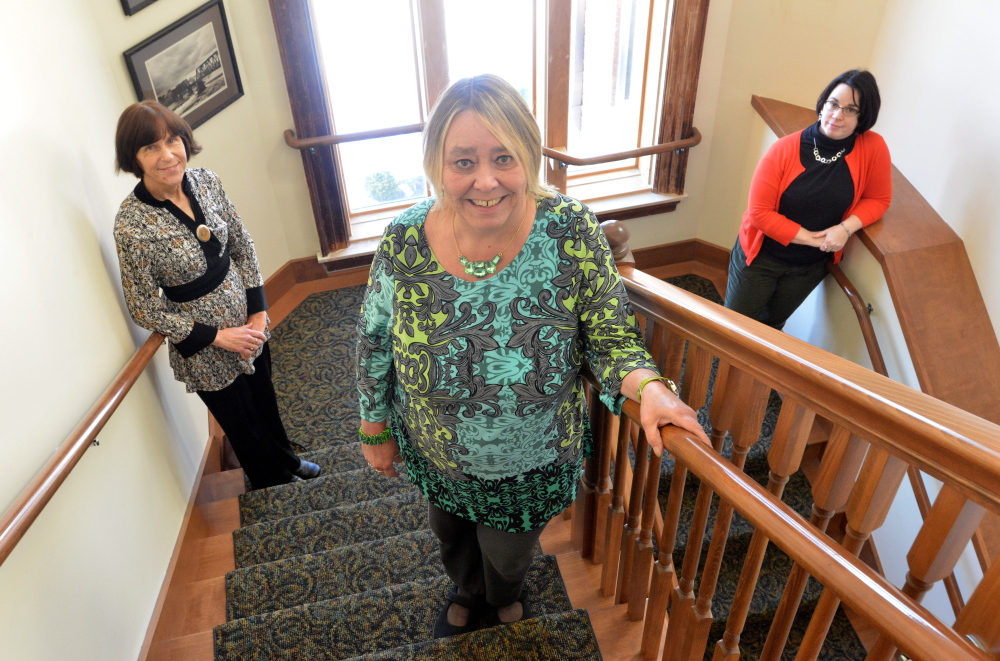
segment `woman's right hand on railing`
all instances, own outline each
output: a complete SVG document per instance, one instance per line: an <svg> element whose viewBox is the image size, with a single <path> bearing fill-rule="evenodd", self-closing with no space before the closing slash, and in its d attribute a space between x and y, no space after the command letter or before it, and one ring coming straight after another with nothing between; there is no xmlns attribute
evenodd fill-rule
<svg viewBox="0 0 1000 661"><path fill-rule="evenodd" d="M225 350L237 353L245 360L249 360L261 345L266 341L265 333L252 329L249 323L242 326L219 329L215 339L212 344Z"/></svg>

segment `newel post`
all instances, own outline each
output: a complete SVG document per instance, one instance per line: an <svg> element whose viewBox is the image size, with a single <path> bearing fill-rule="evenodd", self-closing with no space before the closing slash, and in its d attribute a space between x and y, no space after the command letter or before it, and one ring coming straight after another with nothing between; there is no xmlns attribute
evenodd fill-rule
<svg viewBox="0 0 1000 661"><path fill-rule="evenodd" d="M623 268L634 268L635 264L635 260L627 242L630 237L630 233L626 226L621 221L615 220L609 220L601 223L600 225L611 247L612 251L617 267L620 272Z"/></svg>

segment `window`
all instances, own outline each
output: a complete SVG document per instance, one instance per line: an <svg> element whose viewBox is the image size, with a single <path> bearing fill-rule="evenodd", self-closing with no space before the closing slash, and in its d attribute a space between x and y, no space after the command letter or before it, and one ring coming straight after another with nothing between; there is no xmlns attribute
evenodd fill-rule
<svg viewBox="0 0 1000 661"><path fill-rule="evenodd" d="M340 0L271 0L298 138L366 132L422 123L438 94L451 80L488 71L502 76L518 88L538 116L546 146L582 157L597 156L688 136L708 0L435 0L382 0L366 3L347 3ZM311 148L302 152L323 254L346 247L350 241L377 236L388 219L429 192L423 175L420 134L415 132ZM585 200L636 191L682 193L683 177L683 154L630 159L606 164L565 168L547 158L546 177L549 183ZM683 40L683 57L674 57L685 70L674 76L690 90L689 103L661 103L670 95L671 68L664 63ZM679 167L680 177L663 178L661 170Z"/></svg>

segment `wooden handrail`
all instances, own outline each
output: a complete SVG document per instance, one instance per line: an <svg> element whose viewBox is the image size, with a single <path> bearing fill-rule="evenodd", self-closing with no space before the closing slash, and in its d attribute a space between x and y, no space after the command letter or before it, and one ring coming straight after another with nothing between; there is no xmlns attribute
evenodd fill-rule
<svg viewBox="0 0 1000 661"><path fill-rule="evenodd" d="M0 566L4 562L96 438L150 361L164 339L163 335L154 332L135 353L85 416L0 518Z"/></svg>
<svg viewBox="0 0 1000 661"><path fill-rule="evenodd" d="M871 320L868 306L861 297L856 288L842 269L831 261L828 265L828 270L834 278L851 304L857 316L861 330L872 364L872 369L881 375L888 376L886 367Z"/></svg>
<svg viewBox="0 0 1000 661"><path fill-rule="evenodd" d="M778 331L758 324L747 324L745 317L627 266L620 269L634 307L666 327L688 337L697 337L700 344L752 376L786 392L794 392L801 402L826 419L845 428L945 482L951 483L968 497L994 511L1000 510L1000 426L992 423Z"/></svg>
<svg viewBox="0 0 1000 661"><path fill-rule="evenodd" d="M692 127L692 136L688 138L600 156L583 158L570 155L544 146L541 150L545 156L566 164L579 166L600 164L666 152L687 149L700 143L702 138L697 128ZM350 142L421 132L425 125L421 123L383 129L343 134L330 135L308 138L297 138L293 129L287 129L284 133L285 142L291 148L300 150Z"/></svg>
<svg viewBox="0 0 1000 661"><path fill-rule="evenodd" d="M661 432L665 448L725 501L731 503L756 529L761 531L822 584L833 591L850 607L863 615L909 656L924 659L979 659L987 661L993 657L981 651L902 593L861 561L848 554L827 536L810 525L788 506L767 492L764 488L684 431L674 427L663 427ZM622 409L632 420L638 420L638 406L629 400Z"/></svg>

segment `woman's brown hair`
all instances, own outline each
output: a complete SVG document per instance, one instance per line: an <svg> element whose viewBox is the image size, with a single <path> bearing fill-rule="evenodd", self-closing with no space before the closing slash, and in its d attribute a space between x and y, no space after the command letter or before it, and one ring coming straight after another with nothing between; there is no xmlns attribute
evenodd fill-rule
<svg viewBox="0 0 1000 661"><path fill-rule="evenodd" d="M188 160L201 152L202 148L194 139L190 125L178 115L158 102L146 100L131 105L123 111L118 121L115 140L116 172L124 171L142 179L143 171L136 156L142 147L152 144L165 137L176 135L182 139Z"/></svg>

